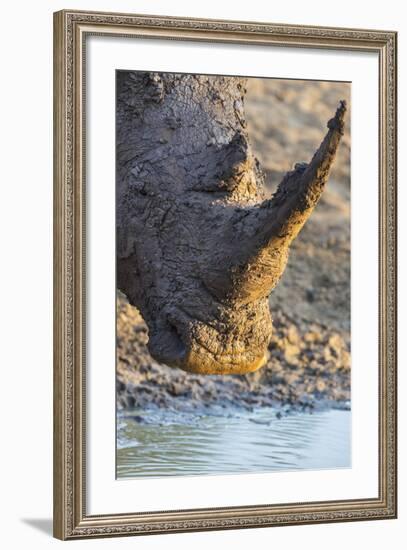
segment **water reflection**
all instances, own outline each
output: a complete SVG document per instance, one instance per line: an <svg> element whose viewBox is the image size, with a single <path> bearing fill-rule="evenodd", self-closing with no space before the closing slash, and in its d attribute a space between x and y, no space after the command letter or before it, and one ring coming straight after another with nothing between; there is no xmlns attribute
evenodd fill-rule
<svg viewBox="0 0 407 550"><path fill-rule="evenodd" d="M117 429L117 477L122 478L234 473L284 470L342 468L351 466L350 442L351 412L343 410L329 410L321 412L294 414L277 418L274 409L262 408L251 412L244 411L225 415L224 411L215 410L202 414L163 410L147 411L134 410L118 416Z"/></svg>

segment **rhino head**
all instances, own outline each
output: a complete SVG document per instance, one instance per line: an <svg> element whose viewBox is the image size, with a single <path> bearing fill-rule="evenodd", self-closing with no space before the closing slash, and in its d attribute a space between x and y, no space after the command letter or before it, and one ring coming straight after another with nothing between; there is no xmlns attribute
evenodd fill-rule
<svg viewBox="0 0 407 550"><path fill-rule="evenodd" d="M122 71L117 75L117 207L117 286L141 312L149 328L149 349L152 356L162 363L191 372L205 374L241 374L256 370L264 364L272 330L268 298L284 271L290 246L316 205L325 187L343 130L346 105L341 101L335 115L328 123L328 130L320 146L309 163L299 163L285 176L271 199L265 199L263 174L250 146L244 114L245 80L241 78L147 73Z"/></svg>

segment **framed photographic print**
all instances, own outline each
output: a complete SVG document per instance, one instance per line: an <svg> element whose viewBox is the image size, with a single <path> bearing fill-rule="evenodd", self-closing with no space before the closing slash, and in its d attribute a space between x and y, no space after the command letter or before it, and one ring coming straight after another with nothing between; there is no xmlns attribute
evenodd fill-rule
<svg viewBox="0 0 407 550"><path fill-rule="evenodd" d="M61 539L396 518L396 32L314 27L72 11L66 10L54 14L54 535Z"/></svg>

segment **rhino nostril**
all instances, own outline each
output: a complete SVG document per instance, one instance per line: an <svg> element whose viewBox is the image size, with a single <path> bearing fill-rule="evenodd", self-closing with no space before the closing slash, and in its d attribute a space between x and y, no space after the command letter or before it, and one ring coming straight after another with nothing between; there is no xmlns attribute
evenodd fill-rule
<svg viewBox="0 0 407 550"><path fill-rule="evenodd" d="M154 330L150 336L148 345L151 355L157 360L172 366L180 366L185 358L186 352L186 347L175 324L167 321L164 327L162 327L158 330Z"/></svg>
<svg viewBox="0 0 407 550"><path fill-rule="evenodd" d="M183 350L184 352L186 347L182 339L180 332L175 324L168 322L169 331L169 335L172 340L174 347L178 349L179 350Z"/></svg>

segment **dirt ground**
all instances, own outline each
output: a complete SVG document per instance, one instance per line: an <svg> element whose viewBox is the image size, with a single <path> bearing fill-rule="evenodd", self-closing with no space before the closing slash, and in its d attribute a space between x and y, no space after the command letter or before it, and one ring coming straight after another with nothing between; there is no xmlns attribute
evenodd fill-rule
<svg viewBox="0 0 407 550"><path fill-rule="evenodd" d="M268 193L272 195L285 172L301 161L309 161L325 134L327 122L333 115L340 99L345 99L349 106L345 133L326 189L318 206L292 246L286 271L270 299L274 328L267 365L255 373L242 376L205 376L193 375L159 364L149 355L146 345L148 338L147 329L137 310L129 305L124 296L118 293L117 340L117 391L119 408L154 406L187 409L217 404L250 408L263 405L311 408L322 406L348 406L350 398L350 114L350 84L344 83L265 79L249 79L245 104L249 134L253 149L265 172Z"/></svg>

